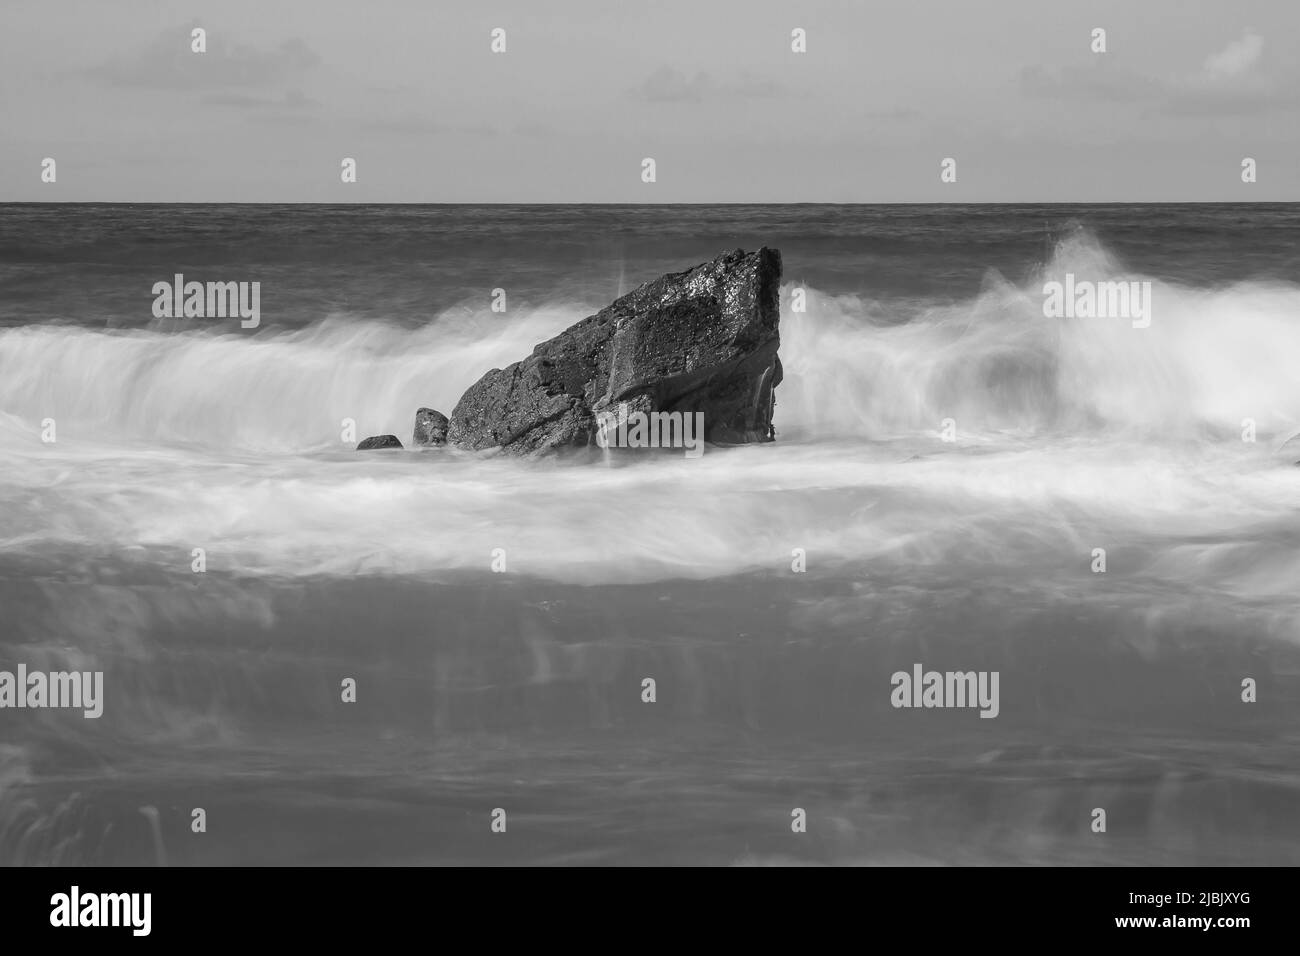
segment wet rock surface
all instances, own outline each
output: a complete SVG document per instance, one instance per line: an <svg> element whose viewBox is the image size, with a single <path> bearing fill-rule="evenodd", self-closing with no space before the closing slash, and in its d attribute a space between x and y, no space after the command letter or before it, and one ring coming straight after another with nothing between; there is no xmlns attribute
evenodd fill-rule
<svg viewBox="0 0 1300 956"><path fill-rule="evenodd" d="M430 446L434 447L446 445L449 422L448 418L439 411L427 407L423 407L417 410L412 442L414 446Z"/></svg>
<svg viewBox="0 0 1300 956"><path fill-rule="evenodd" d="M403 446L398 437L391 435L378 436L368 437L358 444L357 451L363 451L392 448L401 449Z"/></svg>
<svg viewBox="0 0 1300 956"><path fill-rule="evenodd" d="M599 418L604 415L658 412L703 413L705 441L718 444L772 441L774 390L783 377L778 356L781 253L764 247L750 254L738 249L689 270L659 277L534 348L532 354L506 368L490 370L462 396L451 414L448 441L473 451L498 447L510 453L530 455L595 445Z"/></svg>

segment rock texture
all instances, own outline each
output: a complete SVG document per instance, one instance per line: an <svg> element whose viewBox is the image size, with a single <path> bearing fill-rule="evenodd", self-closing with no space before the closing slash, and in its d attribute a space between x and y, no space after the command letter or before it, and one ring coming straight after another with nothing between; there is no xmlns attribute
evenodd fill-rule
<svg viewBox="0 0 1300 956"><path fill-rule="evenodd" d="M783 377L778 356L781 259L777 250L762 248L750 254L736 250L684 272L666 275L641 287L535 348L531 355L505 369L491 369L463 395L452 412L448 437L452 444L474 450L499 447L513 454L536 454L596 444L597 415L616 412L626 402L628 412L703 412L705 439L713 444L772 441L773 390Z"/></svg>
<svg viewBox="0 0 1300 956"><path fill-rule="evenodd" d="M442 446L446 444L449 422L448 418L439 411L427 407L423 407L417 410L413 437L413 446Z"/></svg>
<svg viewBox="0 0 1300 956"><path fill-rule="evenodd" d="M390 435L384 435L365 438L357 447L358 451L392 448L402 449L403 445L396 436Z"/></svg>

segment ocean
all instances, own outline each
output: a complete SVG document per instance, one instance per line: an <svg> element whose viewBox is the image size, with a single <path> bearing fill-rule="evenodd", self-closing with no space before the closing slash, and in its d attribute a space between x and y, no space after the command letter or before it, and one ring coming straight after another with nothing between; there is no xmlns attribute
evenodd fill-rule
<svg viewBox="0 0 1300 956"><path fill-rule="evenodd" d="M1300 205L481 206L0 204L0 670L103 671L103 716L58 709L0 709L0 864L1298 864L1300 847ZM450 411L471 383L640 284L738 248L782 251L781 362L773 443L600 463L474 456L445 449L356 453L360 438L393 433L409 446L417 407ZM180 274L188 281L260 282L260 319L155 317L153 286ZM999 674L999 711L895 706L891 676L914 669ZM1045 316L1044 285L1071 281L1148 283L1146 325L1124 316Z"/></svg>

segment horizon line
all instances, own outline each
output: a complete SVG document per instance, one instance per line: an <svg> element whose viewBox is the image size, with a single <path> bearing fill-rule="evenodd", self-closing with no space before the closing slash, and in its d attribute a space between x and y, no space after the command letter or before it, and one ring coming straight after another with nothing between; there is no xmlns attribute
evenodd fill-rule
<svg viewBox="0 0 1300 956"><path fill-rule="evenodd" d="M688 206L708 207L725 206L754 206L773 207L796 206L992 206L1057 205L1273 205L1300 204L1300 198L1292 199L1189 200L1177 199L1142 200L1013 200L917 201L895 200L869 201L782 201L654 202L526 201L403 201L235 200L0 200L0 206L119 205L189 206L234 205L257 206L484 206L624 207L643 206L648 208Z"/></svg>

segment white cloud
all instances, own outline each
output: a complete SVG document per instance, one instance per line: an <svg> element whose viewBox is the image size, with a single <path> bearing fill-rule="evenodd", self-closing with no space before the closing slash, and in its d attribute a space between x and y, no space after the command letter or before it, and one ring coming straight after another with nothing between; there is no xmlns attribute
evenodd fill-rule
<svg viewBox="0 0 1300 956"><path fill-rule="evenodd" d="M1203 65L1204 73L1216 78L1237 76L1247 71L1258 61L1263 49L1263 39L1259 35L1248 29L1241 38L1230 43L1223 50L1208 57Z"/></svg>

